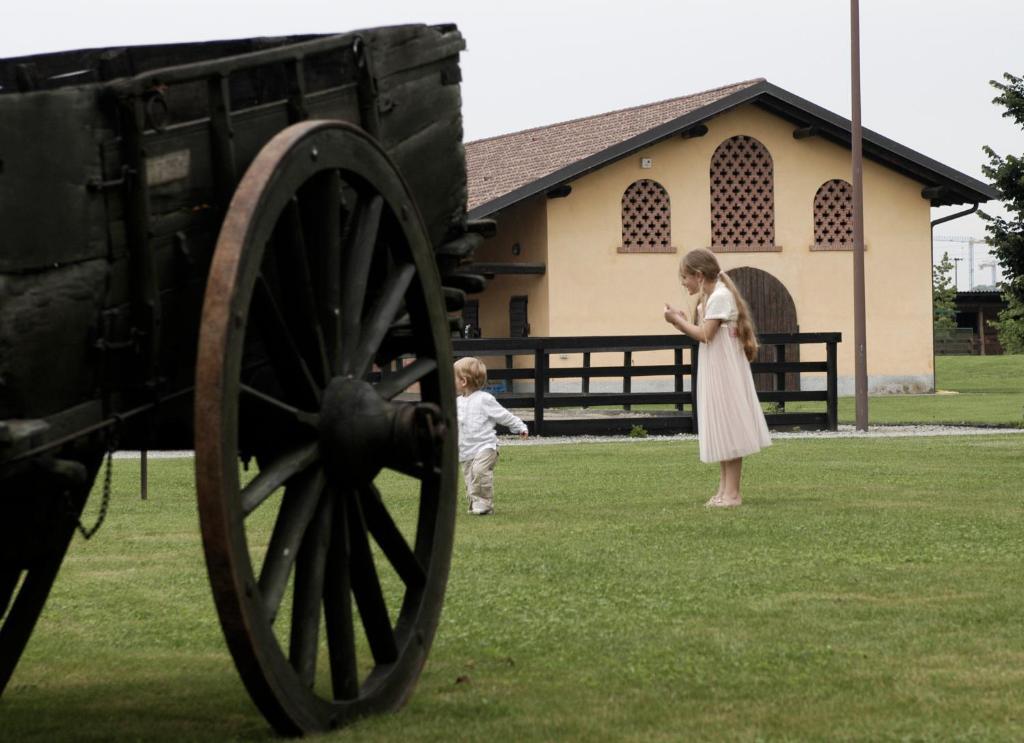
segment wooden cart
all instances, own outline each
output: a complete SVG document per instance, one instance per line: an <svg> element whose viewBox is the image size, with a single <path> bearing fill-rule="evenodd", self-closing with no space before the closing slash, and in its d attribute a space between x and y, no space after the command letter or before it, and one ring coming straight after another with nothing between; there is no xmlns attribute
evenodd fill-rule
<svg viewBox="0 0 1024 743"><path fill-rule="evenodd" d="M283 734L330 729L365 714L394 709L409 696L432 643L447 581L455 516L456 448L449 316L483 280L454 271L482 238L483 225L467 223L458 57L465 44L455 27L405 26L334 35L79 51L0 61L0 617L0 691L10 678L52 585L104 457L116 449L193 449L203 544L220 622L242 679L261 712ZM383 468L414 478L414 518L404 525L394 519L395 498L376 483ZM101 487L104 512L111 484Z"/></svg>

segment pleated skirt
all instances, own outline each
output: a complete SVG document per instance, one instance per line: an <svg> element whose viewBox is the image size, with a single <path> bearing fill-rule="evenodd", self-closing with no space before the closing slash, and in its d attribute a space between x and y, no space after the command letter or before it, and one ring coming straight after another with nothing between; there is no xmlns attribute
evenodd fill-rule
<svg viewBox="0 0 1024 743"><path fill-rule="evenodd" d="M701 462L714 462L745 457L772 444L765 418L758 400L751 370L734 327L723 324L710 342L700 344L698 361L697 386L697 405L699 449Z"/></svg>

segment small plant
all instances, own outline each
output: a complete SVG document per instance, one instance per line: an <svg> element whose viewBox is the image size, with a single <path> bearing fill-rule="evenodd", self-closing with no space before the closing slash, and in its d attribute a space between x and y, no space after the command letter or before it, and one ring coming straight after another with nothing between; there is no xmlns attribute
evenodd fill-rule
<svg viewBox="0 0 1024 743"><path fill-rule="evenodd" d="M764 413L769 414L781 413L783 410L782 406L777 402L769 402L764 404Z"/></svg>
<svg viewBox="0 0 1024 743"><path fill-rule="evenodd" d="M649 436L649 432L641 425L634 425L629 432L629 437L634 438L646 438Z"/></svg>

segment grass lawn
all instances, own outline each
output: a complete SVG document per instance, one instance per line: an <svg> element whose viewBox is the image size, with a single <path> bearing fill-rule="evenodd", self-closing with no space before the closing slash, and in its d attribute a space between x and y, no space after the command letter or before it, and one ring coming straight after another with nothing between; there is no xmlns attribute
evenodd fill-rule
<svg viewBox="0 0 1024 743"><path fill-rule="evenodd" d="M1024 497L1019 486L1024 436L1003 434L974 437L782 440L746 463L747 504L735 511L705 510L701 504L715 489L717 467L699 465L696 442L664 441L504 448L497 472L497 515L483 519L459 513L452 572L441 627L420 683L408 706L396 715L367 720L323 739L343 741L414 741L941 740L1012 741L1024 739L1024 596L1019 575L1024 559ZM273 738L235 674L215 616L201 555L189 460L152 460L150 501L138 501L137 462L116 461L114 498L107 524L90 543L76 539L34 636L0 705L0 738L7 740L256 740Z"/></svg>

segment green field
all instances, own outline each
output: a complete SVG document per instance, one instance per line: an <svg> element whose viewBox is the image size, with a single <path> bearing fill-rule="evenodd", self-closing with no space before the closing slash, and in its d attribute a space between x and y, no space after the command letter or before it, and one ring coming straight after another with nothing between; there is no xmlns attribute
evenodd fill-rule
<svg viewBox="0 0 1024 743"><path fill-rule="evenodd" d="M341 741L543 741L812 740L1014 741L1024 739L1024 596L1019 575L1024 559L1024 498L1020 485L1024 436L1004 434L967 437L783 440L746 462L744 507L726 512L701 507L715 487L716 467L699 465L694 440L504 448L497 475L497 514L482 520L460 513L447 600L438 636L417 690L406 708L396 715L364 721L324 738ZM0 737L4 740L259 740L273 737L237 679L215 616L199 542L190 460L152 460L149 501L138 500L137 462L116 461L113 502L107 524L90 543L76 539L25 657L0 704Z"/></svg>
<svg viewBox="0 0 1024 743"><path fill-rule="evenodd" d="M984 425L1024 427L1024 355L1003 355L999 356L936 356L936 386L940 393L932 395L877 395L869 397L869 422L877 425L918 423L964 425ZM851 424L855 421L855 399L843 396L839 401L839 422ZM786 408L794 411L806 409L824 410L823 404L789 403Z"/></svg>

